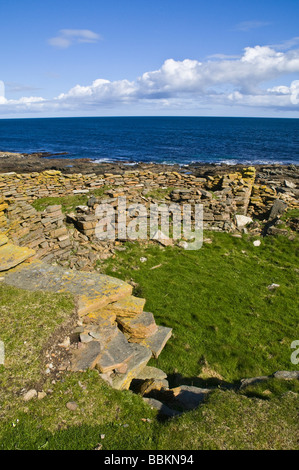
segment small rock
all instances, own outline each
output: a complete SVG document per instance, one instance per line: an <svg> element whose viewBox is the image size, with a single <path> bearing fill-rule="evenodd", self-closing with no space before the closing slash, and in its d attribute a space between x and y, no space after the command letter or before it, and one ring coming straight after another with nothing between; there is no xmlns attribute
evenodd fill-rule
<svg viewBox="0 0 299 470"><path fill-rule="evenodd" d="M25 402L29 401L34 398L38 395L36 390L34 389L29 390L23 397L23 399Z"/></svg>
<svg viewBox="0 0 299 470"><path fill-rule="evenodd" d="M255 247L259 247L261 245L261 241L259 240L255 240L253 243L253 244Z"/></svg>
<svg viewBox="0 0 299 470"><path fill-rule="evenodd" d="M47 393L46 395L46 392L42 391L43 392L38 392L37 398L39 399L37 400L41 400L46 397Z"/></svg>
<svg viewBox="0 0 299 470"><path fill-rule="evenodd" d="M253 219L250 217L249 217L242 215L236 215L235 218L235 220L237 228L243 228L247 225L253 222Z"/></svg>
<svg viewBox="0 0 299 470"><path fill-rule="evenodd" d="M275 290L275 289L280 287L280 285L278 284L272 283L274 284L272 284L268 286L267 287L268 290Z"/></svg>
<svg viewBox="0 0 299 470"><path fill-rule="evenodd" d="M75 402L68 402L66 405L67 408L71 411L75 411L78 407L77 403Z"/></svg>
<svg viewBox="0 0 299 470"><path fill-rule="evenodd" d="M296 184L287 180L285 180L284 183L285 187L292 189L295 189L296 188Z"/></svg>
<svg viewBox="0 0 299 470"><path fill-rule="evenodd" d="M68 348L70 345L70 337L66 337L62 343L58 344L58 346L64 348Z"/></svg>

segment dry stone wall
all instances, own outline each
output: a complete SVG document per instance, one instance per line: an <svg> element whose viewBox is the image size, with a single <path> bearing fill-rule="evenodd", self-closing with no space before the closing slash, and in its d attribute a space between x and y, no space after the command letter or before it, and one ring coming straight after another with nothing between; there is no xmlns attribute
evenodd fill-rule
<svg viewBox="0 0 299 470"><path fill-rule="evenodd" d="M0 174L0 232L5 232L15 244L35 249L37 257L49 261L57 259L80 269L88 269L98 260L112 255L115 244L96 241L95 228L98 221L95 212L97 205L104 202L117 209L119 196L126 196L128 204L135 203L142 203L148 211L152 204L161 202L193 205L200 202L203 206L204 230L232 231L236 229L236 215L248 216L252 218L267 219L274 202L278 199L285 203L288 208L298 208L296 184L286 182L284 189L280 183L260 184L256 178L256 171L254 167L248 167L236 172L222 175L200 177L174 171L156 173L149 170L129 170L119 174L106 173L102 175L90 174L64 174L56 170L50 170L28 174L4 173ZM83 194L91 195L87 206L79 207L76 213L64 215L59 205L51 206L42 212L36 211L31 205L36 199L60 196ZM126 214L128 224L135 216L128 210ZM96 190L100 189L104 195L98 198ZM75 257L70 256L71 251L75 253ZM81 254L84 260L80 259Z"/></svg>

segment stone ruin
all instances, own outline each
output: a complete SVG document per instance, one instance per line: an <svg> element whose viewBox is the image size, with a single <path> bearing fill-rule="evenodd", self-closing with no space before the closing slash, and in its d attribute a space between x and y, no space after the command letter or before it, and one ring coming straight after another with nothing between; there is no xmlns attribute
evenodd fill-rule
<svg viewBox="0 0 299 470"><path fill-rule="evenodd" d="M102 378L116 389L128 389L134 381L140 381L142 393L147 395L152 389L168 391L167 375L154 367L146 366L150 359L158 357L173 332L170 328L156 325L153 313L144 311L145 301L132 295L132 285L95 272L96 263L113 255L121 246L123 240L100 241L95 238L96 216L96 206L104 202L115 208L119 196L126 196L129 202L139 202L149 208L150 204L163 202L195 205L199 201L204 207L204 229L233 232L242 232L253 218L264 220L278 233L280 229L273 224L287 208L298 208L298 191L294 182L275 187L274 182L267 184L257 183L255 168L250 167L238 172L220 176L199 177L172 172L158 174L147 171L128 171L121 175L64 175L56 171L18 175L14 173L0 175L0 271L4 283L25 289L71 293L76 300L78 323L73 332L78 337L75 346L66 343L65 347L72 353L69 362L60 366L62 370L82 371L92 368L97 369ZM90 193L91 197L86 206L78 206L76 212L64 214L61 205L51 205L39 213L31 204L38 198ZM209 391L191 386L172 390L172 397L188 396L189 401L201 402ZM251 233L260 234L261 230L259 224L251 223ZM93 195L93 190L103 188L102 196ZM129 211L126 215L128 221L133 220ZM151 401L152 406L164 406ZM171 415L176 412L163 410Z"/></svg>

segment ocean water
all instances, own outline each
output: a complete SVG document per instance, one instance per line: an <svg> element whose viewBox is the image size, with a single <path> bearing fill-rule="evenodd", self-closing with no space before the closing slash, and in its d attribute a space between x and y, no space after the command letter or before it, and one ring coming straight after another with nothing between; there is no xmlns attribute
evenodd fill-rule
<svg viewBox="0 0 299 470"><path fill-rule="evenodd" d="M271 163L290 164L299 164L299 119L193 117L90 117L86 118L46 118L24 119L0 119L0 151L33 152L48 152L53 153L68 152L61 158L88 158L100 162L120 161L127 162L150 162L185 165L193 162L263 164Z"/></svg>

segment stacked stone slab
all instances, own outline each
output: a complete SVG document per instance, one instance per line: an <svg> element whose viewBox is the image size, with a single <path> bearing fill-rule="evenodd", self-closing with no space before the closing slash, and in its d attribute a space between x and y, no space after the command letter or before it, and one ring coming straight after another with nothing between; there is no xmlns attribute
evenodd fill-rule
<svg viewBox="0 0 299 470"><path fill-rule="evenodd" d="M10 242L7 236L0 233L0 272L6 272L11 269L23 263L34 256L35 251L28 248L19 247Z"/></svg>
<svg viewBox="0 0 299 470"><path fill-rule="evenodd" d="M45 250L46 255L42 258L46 261L52 261L56 257L60 257L65 254L67 256L72 244L70 239L70 235L64 222L64 216L61 209L61 205L53 205L47 207L43 213L41 213L41 222L46 242L46 243L39 246Z"/></svg>
<svg viewBox="0 0 299 470"><path fill-rule="evenodd" d="M83 326L80 329L80 347L73 354L71 371L82 371L95 368L110 382L113 387L120 389L128 389L132 381L143 369L152 357L158 357L172 333L171 328L157 326L152 314L143 311L145 300L132 296L132 286L118 279L96 273L89 273L67 270L59 266L53 266L39 260L33 260L34 250L13 245L5 235L0 235L0 270L4 277L4 282L9 285L32 291L69 292L76 298L77 312Z"/></svg>
<svg viewBox="0 0 299 470"><path fill-rule="evenodd" d="M65 265L74 266L78 269L92 269L98 259L105 259L113 254L113 246L105 240L106 245L102 246L94 232L98 222L95 212L97 204L104 203L116 209L119 196L126 196L128 205L140 202L146 209L149 217L150 205L165 202L191 205L192 217L194 221L194 205L198 203L203 205L204 230L231 231L236 229L234 222L236 215L247 215L265 220L275 200L279 199L287 203L289 209L298 208L296 184L286 182L282 188L280 182L274 182L271 186L257 182L254 167L248 167L236 172L222 175L199 177L173 171L156 173L148 170L125 171L120 174L106 173L102 175L63 174L55 170L50 170L40 173L20 174L12 173L0 174L0 231L9 231L10 237L17 245L35 248L37 257L48 261L57 260ZM68 230L61 219L62 215L59 209L40 214L30 205L35 199L48 196L57 197L68 194L88 193L99 188L103 189L103 196L91 195L92 204L78 210L77 214L69 214L67 221L73 224L74 230ZM73 252L86 251L86 256L76 260L71 254L74 242L76 246ZM91 241L94 245L94 250L81 250L82 245ZM129 210L125 213L127 225L133 220L134 215ZM164 197L153 196L155 190L166 190ZM116 231L116 240L122 241L123 237L117 237L118 219L116 215L115 225Z"/></svg>
<svg viewBox="0 0 299 470"><path fill-rule="evenodd" d="M129 295L123 297L117 301L109 303L100 309L93 310L83 318L83 326L80 336L81 342L85 345L75 356L73 364L73 370L80 370L84 362L84 369L88 367L94 367L104 374L114 388L123 389L129 388L132 380L137 377L152 357L157 358L160 354L172 333L172 329L156 325L153 313L142 311L146 300ZM99 342L102 347L95 361L92 353L91 359L92 363L88 365L86 359L88 352L94 351L91 342ZM85 359L82 363L82 354Z"/></svg>
<svg viewBox="0 0 299 470"><path fill-rule="evenodd" d="M5 201L4 198L5 197L0 194L0 232L5 230L7 226L7 219L5 213L8 207L8 205Z"/></svg>
<svg viewBox="0 0 299 470"><path fill-rule="evenodd" d="M29 204L25 201L20 200L16 202L8 204L3 204L5 207L5 212L7 216L6 221L6 230L10 238L16 245L29 247L36 250L36 258L45 259L49 261L68 253L71 246L70 235L64 222L64 216L61 209L61 205L49 206L42 212L38 212Z"/></svg>

